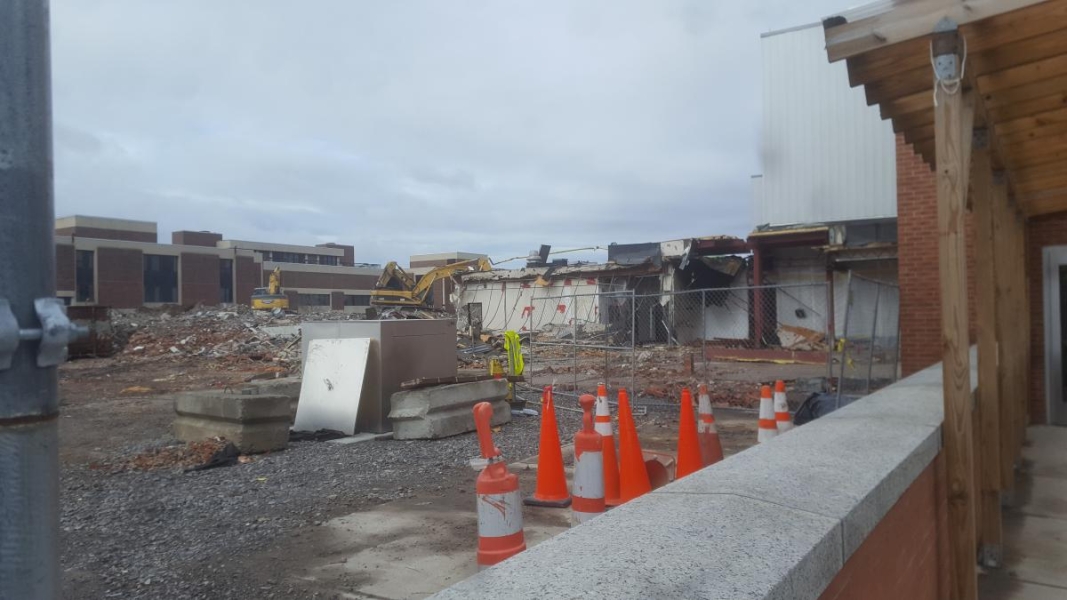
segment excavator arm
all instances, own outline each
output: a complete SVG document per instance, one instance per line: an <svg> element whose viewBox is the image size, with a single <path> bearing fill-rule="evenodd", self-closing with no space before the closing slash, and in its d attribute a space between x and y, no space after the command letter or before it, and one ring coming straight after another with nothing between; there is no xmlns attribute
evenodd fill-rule
<svg viewBox="0 0 1067 600"><path fill-rule="evenodd" d="M424 308L430 291L436 282L462 272L473 272L488 271L493 268L489 259L484 258L458 262L434 268L421 277L417 282L393 261L387 264L371 296L371 305L388 306L403 306Z"/></svg>

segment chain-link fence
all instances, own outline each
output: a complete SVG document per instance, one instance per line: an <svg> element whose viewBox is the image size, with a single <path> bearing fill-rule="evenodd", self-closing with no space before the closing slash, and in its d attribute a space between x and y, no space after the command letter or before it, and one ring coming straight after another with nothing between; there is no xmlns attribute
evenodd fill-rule
<svg viewBox="0 0 1067 600"><path fill-rule="evenodd" d="M899 289L897 285L868 278L851 273L848 280L848 298L843 329L837 343L839 356L838 395L861 396L886 386L898 379L899 349Z"/></svg>
<svg viewBox="0 0 1067 600"><path fill-rule="evenodd" d="M571 294L542 295L528 298L529 303L522 307L522 328L526 335L528 381L533 385L552 383L561 391L585 392L594 390L598 382L669 396L678 385L727 378L744 369L713 369L713 363L725 361L771 361L803 365L811 377L829 376L831 354L828 285L821 283L723 288L636 295L632 290Z"/></svg>

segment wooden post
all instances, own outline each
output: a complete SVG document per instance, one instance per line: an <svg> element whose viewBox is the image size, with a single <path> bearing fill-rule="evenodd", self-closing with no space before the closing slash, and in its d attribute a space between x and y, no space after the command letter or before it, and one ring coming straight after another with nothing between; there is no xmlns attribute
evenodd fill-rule
<svg viewBox="0 0 1067 600"><path fill-rule="evenodd" d="M978 477L980 490L977 514L980 563L989 567L998 567L1001 561L1002 527L1000 504L1001 476L1001 463L999 389L997 371L996 293L995 286L996 277L994 244L992 195L993 175L987 130L975 129L974 134L970 170L970 197L976 224L976 264L978 359L978 427L975 438Z"/></svg>
<svg viewBox="0 0 1067 600"><path fill-rule="evenodd" d="M1013 212L1009 204L1006 181L1002 173L995 173L991 181L990 199L993 215L995 312L996 316L995 323L997 346L997 386L1000 399L999 405L1000 453L1000 489L1009 495L1014 491L1014 465L1017 447L1017 423L1018 401L1015 389L1015 339L1018 327L1018 314L1014 312L1016 292L1012 289L1015 283L1014 271L1020 268L1015 262L1016 253L1014 248L1015 222Z"/></svg>
<svg viewBox="0 0 1067 600"><path fill-rule="evenodd" d="M763 252L759 245L753 245L752 251L753 263L753 294L752 292L753 304L752 310L754 326L753 348L762 348L764 341L764 327L765 313L764 309L763 268Z"/></svg>
<svg viewBox="0 0 1067 600"><path fill-rule="evenodd" d="M934 112L938 215L943 367L944 420L942 430L948 487L951 596L954 600L976 600L977 594L973 441L970 379L964 214L965 210L970 136L965 137L963 92L960 80L960 38L954 24L941 22L932 38L936 97Z"/></svg>
<svg viewBox="0 0 1067 600"><path fill-rule="evenodd" d="M1026 231L1025 220L1018 211L1012 213L1015 235L1015 252L1013 259L1017 267L1012 271L1016 281L1014 287L1017 291L1015 302L1016 314L1020 316L1016 324L1015 337L1015 357L1014 384L1017 395L1018 406L1016 407L1017 425L1015 456L1017 460L1021 459L1021 453L1030 419L1029 400L1030 311L1029 296L1029 280L1026 274Z"/></svg>

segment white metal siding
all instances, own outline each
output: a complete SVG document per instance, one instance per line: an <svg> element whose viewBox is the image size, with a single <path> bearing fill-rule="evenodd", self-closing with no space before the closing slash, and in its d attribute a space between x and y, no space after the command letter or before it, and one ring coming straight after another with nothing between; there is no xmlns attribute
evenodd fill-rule
<svg viewBox="0 0 1067 600"><path fill-rule="evenodd" d="M753 202L756 224L784 225L896 217L896 184L895 141L890 122L881 120L877 108L867 106L862 88L850 88L844 60L830 65L826 59L822 26L815 26L766 36L762 40L763 121L761 150L763 167L762 178L753 188Z"/></svg>

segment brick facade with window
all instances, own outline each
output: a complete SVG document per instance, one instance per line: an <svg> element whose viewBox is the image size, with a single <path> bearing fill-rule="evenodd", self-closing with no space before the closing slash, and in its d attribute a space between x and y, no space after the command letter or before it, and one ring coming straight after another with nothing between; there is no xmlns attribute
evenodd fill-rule
<svg viewBox="0 0 1067 600"><path fill-rule="evenodd" d="M139 250L100 247L97 251L97 278L98 288L96 292L98 305L114 308L136 308L143 305L144 290L143 285L143 253Z"/></svg>
<svg viewBox="0 0 1067 600"><path fill-rule="evenodd" d="M208 306L218 305L221 301L219 274L220 266L220 259L217 255L182 253L180 259L180 267L181 303L186 306L201 304Z"/></svg>
<svg viewBox="0 0 1067 600"><path fill-rule="evenodd" d="M1044 423L1046 419L1045 344L1043 260L1043 249L1048 246L1067 245L1067 213L1057 213L1032 218L1028 221L1026 238L1029 299L1031 318L1030 347L1030 392L1029 399L1032 423Z"/></svg>
<svg viewBox="0 0 1067 600"><path fill-rule="evenodd" d="M901 354L902 373L906 376L942 360L935 173L898 137L897 156L899 272L900 284ZM1032 423L1045 423L1046 415L1043 264L1043 247L1067 244L1067 212L1029 218L1026 228L1027 270L1031 321L1030 343L1029 400ZM967 213L968 301L971 342L975 343L976 299L974 268L975 253L972 215Z"/></svg>

